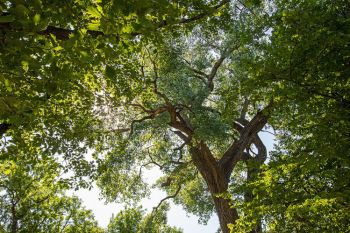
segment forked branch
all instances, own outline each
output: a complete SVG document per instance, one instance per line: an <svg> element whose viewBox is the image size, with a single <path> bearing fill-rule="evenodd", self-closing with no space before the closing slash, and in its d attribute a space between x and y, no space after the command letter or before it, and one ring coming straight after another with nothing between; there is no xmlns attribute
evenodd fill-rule
<svg viewBox="0 0 350 233"><path fill-rule="evenodd" d="M263 143L260 139L257 134L266 124L269 117L273 102L271 101L263 110L258 112L253 118L252 120L245 124L245 122L241 126L238 124L235 125L236 129L240 132L240 138L236 141L231 144L223 155L219 161L219 165L223 170L228 180L234 167L238 159L242 159L245 148L249 147L253 142L259 150L260 155L258 159L261 160L265 160L266 156L266 148Z"/></svg>
<svg viewBox="0 0 350 233"><path fill-rule="evenodd" d="M231 48L227 49L223 52L221 56L215 63L210 72L207 76L208 84L207 82L208 87L210 90L211 92L214 88L214 84L213 81L218 71L218 70L223 63L226 58L228 58L233 51L239 48L239 43L236 44L236 45Z"/></svg>
<svg viewBox="0 0 350 233"><path fill-rule="evenodd" d="M153 119L160 114L166 111L166 108L160 107L160 108L152 110L150 110L144 109L150 114L145 116L140 119L133 120L131 123L130 130L129 138L133 133L134 129L134 125L137 123L140 123L146 120Z"/></svg>

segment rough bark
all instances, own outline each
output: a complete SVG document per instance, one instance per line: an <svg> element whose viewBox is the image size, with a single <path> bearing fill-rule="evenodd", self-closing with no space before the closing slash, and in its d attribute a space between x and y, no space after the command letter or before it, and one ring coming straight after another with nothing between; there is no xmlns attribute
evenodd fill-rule
<svg viewBox="0 0 350 233"><path fill-rule="evenodd" d="M230 200L218 195L227 193L228 183L222 171L217 162L211 153L208 147L202 142L196 147L190 148L190 152L194 163L204 179L208 187L214 202L215 207L219 220L221 229L223 233L229 233L228 224L233 223L238 219L238 214L236 209L230 207Z"/></svg>
<svg viewBox="0 0 350 233"><path fill-rule="evenodd" d="M258 112L253 118L252 120L248 122L239 129L237 130L240 132L240 136L239 140L233 142L228 148L224 154L220 159L219 164L223 171L227 180L228 180L237 162L244 159L244 150L248 147L253 143L256 142L256 146L260 147L262 143L261 142L257 135L266 124L270 114L270 110L272 107L272 100L263 110Z"/></svg>
<svg viewBox="0 0 350 233"><path fill-rule="evenodd" d="M187 136L183 135L183 140L190 148L190 153L194 164L205 181L211 194L219 220L221 229L223 233L229 233L228 224L233 224L239 217L236 209L231 207L230 202L232 201L231 197L225 197L230 179L231 174L236 164L240 161L252 160L260 164L262 164L266 158L266 149L258 135L258 133L264 126L267 122L269 115L267 110L269 106L262 111L259 111L251 121L246 120L238 125L236 129L240 132L240 139L233 142L222 156L220 160L216 160L207 145L202 141L196 144L190 143L193 134L192 127L189 123L181 120L181 118L175 110L173 106L169 106L168 112L169 111L171 117L170 125L180 131L173 131L180 133L180 137L184 132ZM258 148L258 153L253 158L246 150L252 143ZM258 223L253 232L261 232L261 224ZM246 193L246 199L248 200L252 198L251 193ZM250 175L257 171L249 169L248 173Z"/></svg>
<svg viewBox="0 0 350 233"><path fill-rule="evenodd" d="M222 198L218 198L213 196L214 203L216 211L217 214L219 219L221 231L224 233L228 233L230 232L228 226L228 224L233 224L239 217L236 209L231 207L230 206L230 200L227 200Z"/></svg>

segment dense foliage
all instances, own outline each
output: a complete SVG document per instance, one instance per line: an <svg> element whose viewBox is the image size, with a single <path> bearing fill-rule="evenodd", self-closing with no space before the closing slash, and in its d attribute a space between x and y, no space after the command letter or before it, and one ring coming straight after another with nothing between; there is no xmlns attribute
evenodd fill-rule
<svg viewBox="0 0 350 233"><path fill-rule="evenodd" d="M246 231L249 222L262 218L265 222L266 231L273 232L349 232L349 205L350 179L349 166L350 162L349 151L350 146L349 142L350 116L349 76L350 72L348 60L349 56L349 5L342 1L307 1L296 3L292 1L281 1L271 21L273 29L269 43L251 45L256 47L257 55L247 55L248 64L254 65L255 69L251 73L252 82L269 88L264 91L282 100L284 104L276 111L271 123L277 132L276 136L280 142L271 155L269 164L265 166L261 177L242 189L250 188L258 195L252 202L243 204L244 208L248 214L240 220L236 230ZM267 54L262 58L260 54Z"/></svg>
<svg viewBox="0 0 350 233"><path fill-rule="evenodd" d="M179 229L166 225L167 218L166 215L167 206L163 205L157 212L153 212L147 215L144 215L143 210L139 208L130 208L119 212L116 216L111 218L106 231L108 233L126 233L130 232L141 233L179 233L183 232Z"/></svg>
<svg viewBox="0 0 350 233"><path fill-rule="evenodd" d="M102 232L94 218L91 211L83 208L80 200L76 197L71 197L64 195L64 191L68 189L66 180L62 178L57 163L51 159L39 160L34 163L32 159L28 159L25 155L17 154L13 158L2 160L0 168L0 186L1 190L0 197L0 220L1 232L36 232L40 233L55 232L63 232L68 233L79 232L83 233L92 232Z"/></svg>
<svg viewBox="0 0 350 233"><path fill-rule="evenodd" d="M166 206L162 203L170 198L190 213L196 214L204 224L214 212L218 215L222 232L350 232L350 153L350 95L349 66L350 4L344 0L331 0L217 1L124 1L90 0L80 1L13 0L0 2L0 134L1 138L0 171L0 232L101 232L90 211L84 209L77 198L64 196L64 192L70 188L88 187L96 181L105 200L135 204L149 193L151 187L159 187L169 194L152 213L147 215L139 208L126 209L111 220L106 232L180 232L166 225ZM263 129L273 132L276 138L276 147L269 155L259 133ZM164 174L151 186L143 181L143 171L152 167L158 167Z"/></svg>

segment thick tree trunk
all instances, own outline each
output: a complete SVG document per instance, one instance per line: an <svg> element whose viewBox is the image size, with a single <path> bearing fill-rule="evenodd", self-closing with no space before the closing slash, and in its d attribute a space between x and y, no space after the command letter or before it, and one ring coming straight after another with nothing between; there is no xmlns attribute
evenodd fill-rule
<svg viewBox="0 0 350 233"><path fill-rule="evenodd" d="M215 207L219 220L221 229L223 233L229 233L228 224L231 224L235 222L239 217L237 211L229 205L230 202L231 201L223 198L220 198L213 196Z"/></svg>
<svg viewBox="0 0 350 233"><path fill-rule="evenodd" d="M221 229L223 233L229 233L228 224L233 223L238 219L238 215L236 209L230 207L231 199L228 199L223 196L220 196L220 194L226 194L228 187L228 182L222 170L208 148L204 143L200 143L199 147L192 147L190 150L194 164L198 169L205 181L213 198L214 203L215 207L219 220Z"/></svg>

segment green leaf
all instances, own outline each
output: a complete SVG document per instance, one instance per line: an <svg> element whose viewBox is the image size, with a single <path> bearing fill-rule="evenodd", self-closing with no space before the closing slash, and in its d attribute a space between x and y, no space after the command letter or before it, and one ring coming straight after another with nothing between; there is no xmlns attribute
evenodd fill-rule
<svg viewBox="0 0 350 233"><path fill-rule="evenodd" d="M21 61L22 69L26 72L27 72L29 68L29 64L28 61L23 60Z"/></svg>
<svg viewBox="0 0 350 233"><path fill-rule="evenodd" d="M95 18L101 18L102 16L102 8L100 7L89 6L88 8L87 6L87 13L91 16Z"/></svg>
<svg viewBox="0 0 350 233"><path fill-rule="evenodd" d="M12 91L12 88L10 83L8 79L5 79L4 81L6 89L10 92Z"/></svg>
<svg viewBox="0 0 350 233"><path fill-rule="evenodd" d="M107 77L111 79L115 78L116 74L116 72L114 68L108 65L107 67L106 65L106 70L105 72Z"/></svg>
<svg viewBox="0 0 350 233"><path fill-rule="evenodd" d="M87 27L89 30L98 31L100 27L100 22L90 22L92 23L88 23L88 27Z"/></svg>
<svg viewBox="0 0 350 233"><path fill-rule="evenodd" d="M20 18L25 19L28 17L29 11L27 7L22 4L18 4L17 6L16 4L15 11L16 15Z"/></svg>
<svg viewBox="0 0 350 233"><path fill-rule="evenodd" d="M34 23L36 26L40 23L41 16L40 15L40 14L35 14L34 19L33 17Z"/></svg>

